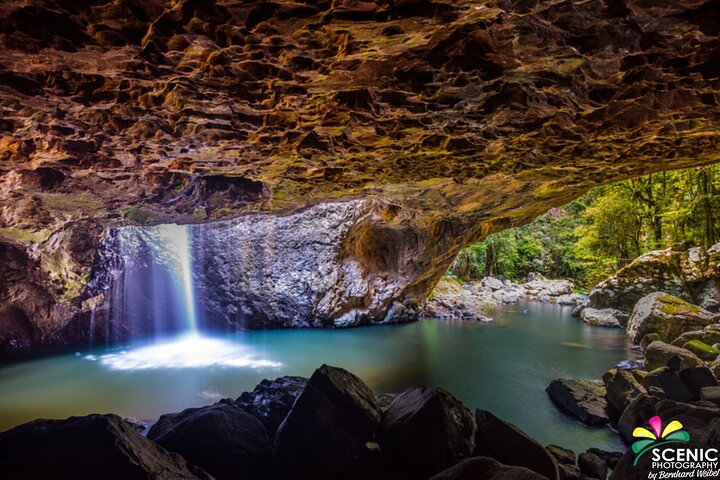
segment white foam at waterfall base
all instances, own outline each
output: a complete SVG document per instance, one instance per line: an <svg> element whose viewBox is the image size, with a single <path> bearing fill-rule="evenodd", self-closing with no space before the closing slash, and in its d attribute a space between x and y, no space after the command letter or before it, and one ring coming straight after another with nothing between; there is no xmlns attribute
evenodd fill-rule
<svg viewBox="0 0 720 480"><path fill-rule="evenodd" d="M278 368L283 364L254 356L248 347L226 340L198 335L190 334L169 341L96 356L88 355L86 359L96 361L113 370L136 370L170 368L199 368L215 366L242 368Z"/></svg>

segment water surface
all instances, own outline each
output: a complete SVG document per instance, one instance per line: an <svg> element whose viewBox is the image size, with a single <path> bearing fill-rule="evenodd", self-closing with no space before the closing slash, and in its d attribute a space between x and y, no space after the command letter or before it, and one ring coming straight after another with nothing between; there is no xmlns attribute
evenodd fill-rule
<svg viewBox="0 0 720 480"><path fill-rule="evenodd" d="M335 330L279 330L237 333L215 338L186 336L178 339L110 348L88 348L77 352L4 364L0 369L0 431L38 417L54 418L106 412L152 420L161 414L210 403L252 389L260 380L285 375L308 375L323 363L347 368L365 380L376 392L399 392L413 384L441 386L460 398L469 407L486 409L526 430L543 444L555 443L580 452L591 446L612 449L623 449L616 435L606 428L591 429L571 420L556 410L543 391L552 379L560 377L597 378L621 360L633 357L623 331L587 326L570 316L570 308L535 303L502 307L492 314L497 321L488 324L450 323L432 319L410 324Z"/></svg>

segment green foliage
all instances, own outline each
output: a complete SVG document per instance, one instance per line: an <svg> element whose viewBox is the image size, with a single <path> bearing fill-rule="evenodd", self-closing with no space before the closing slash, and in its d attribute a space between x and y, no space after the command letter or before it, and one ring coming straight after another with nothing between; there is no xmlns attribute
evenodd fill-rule
<svg viewBox="0 0 720 480"><path fill-rule="evenodd" d="M596 284L641 254L651 250L673 246L687 247L695 245L708 247L720 241L720 220L716 212L720 212L720 166L703 167L653 174L595 188L582 197L558 209L554 209L527 225L497 233L461 252L449 271L466 280L481 278L486 275L501 276L517 281L523 280L529 272L535 271L552 278L567 277L586 287Z"/></svg>

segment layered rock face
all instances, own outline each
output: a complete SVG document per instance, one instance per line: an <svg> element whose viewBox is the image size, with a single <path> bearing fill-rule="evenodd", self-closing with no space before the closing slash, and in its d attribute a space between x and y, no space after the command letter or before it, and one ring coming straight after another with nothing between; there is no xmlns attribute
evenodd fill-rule
<svg viewBox="0 0 720 480"><path fill-rule="evenodd" d="M541 2L405 0L401 1L225 2L116 0L111 2L9 1L0 5L0 42L4 59L0 68L0 264L1 346L74 340L71 326L89 313L87 286L108 228L123 224L195 223L234 218L248 211L293 211L325 201L359 201L374 214L350 215L330 277L345 278L343 287L317 293L313 305L343 323L362 316L385 319L396 300L410 304L427 293L462 246L492 232L526 222L543 211L574 198L596 184L665 169L718 162L718 5L716 0L653 1L611 0ZM244 307L209 298L223 312ZM336 259L355 258L357 265Z"/></svg>

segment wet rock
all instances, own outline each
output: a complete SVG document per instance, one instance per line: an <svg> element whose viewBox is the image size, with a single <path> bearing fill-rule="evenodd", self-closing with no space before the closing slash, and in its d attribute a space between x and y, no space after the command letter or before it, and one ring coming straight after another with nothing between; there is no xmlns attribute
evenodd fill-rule
<svg viewBox="0 0 720 480"><path fill-rule="evenodd" d="M655 405L660 401L657 397L647 394L640 394L632 400L626 409L622 413L618 421L617 427L620 434L624 441L629 444L634 441L632 433L637 426L641 425L655 414Z"/></svg>
<svg viewBox="0 0 720 480"><path fill-rule="evenodd" d="M475 445L476 422L474 418L461 402L442 389L414 386L397 396L388 409L384 412L377 439L384 452L404 461L415 478L427 478L471 455Z"/></svg>
<svg viewBox="0 0 720 480"><path fill-rule="evenodd" d="M547 478L528 469L520 467L514 467L503 465L495 460L487 457L474 457L465 460L433 476L430 480L475 480L479 479L488 480L542 480Z"/></svg>
<svg viewBox="0 0 720 480"><path fill-rule="evenodd" d="M291 475L295 478L302 479L334 478L347 468L371 438L380 420L380 411L373 392L359 378L343 369L324 365L314 372L278 430L274 441L272 462L277 475L281 478Z"/></svg>
<svg viewBox="0 0 720 480"><path fill-rule="evenodd" d="M617 464L623 456L623 452L615 451L608 451L597 448L590 448L587 452L595 455L602 459L606 464L609 469L614 469Z"/></svg>
<svg viewBox="0 0 720 480"><path fill-rule="evenodd" d="M559 446L550 444L545 447L546 451L555 459L558 464L570 465L574 465L576 462L576 454L572 450Z"/></svg>
<svg viewBox="0 0 720 480"><path fill-rule="evenodd" d="M618 414L624 411L632 400L641 393L645 393L645 389L636 378L633 374L627 371L619 370L606 383L606 396L608 403L614 410Z"/></svg>
<svg viewBox="0 0 720 480"><path fill-rule="evenodd" d="M606 397L606 389L601 380L556 379L545 390L555 405L562 411L577 418L587 425L596 426L610 422Z"/></svg>
<svg viewBox="0 0 720 480"><path fill-rule="evenodd" d="M606 479L608 470L606 463L601 457L591 452L586 452L578 455L578 465L582 474L583 474L590 478L603 480Z"/></svg>
<svg viewBox="0 0 720 480"><path fill-rule="evenodd" d="M691 340L682 345L683 348L692 352L702 359L707 361L711 361L720 356L720 349L714 347L707 344L700 340Z"/></svg>
<svg viewBox="0 0 720 480"><path fill-rule="evenodd" d="M378 405L383 413L389 407L397 396L397 394L382 393L377 396L377 401Z"/></svg>
<svg viewBox="0 0 720 480"><path fill-rule="evenodd" d="M676 357L681 361L683 368L685 368L704 365L702 360L693 353L683 348L674 346L661 341L654 341L646 348L644 357L647 370L651 371L667 365L671 358Z"/></svg>
<svg viewBox="0 0 720 480"><path fill-rule="evenodd" d="M700 330L695 330L684 333L672 341L671 344L682 347L688 342L695 340L698 340L710 346L720 343L720 324L711 324Z"/></svg>
<svg viewBox="0 0 720 480"><path fill-rule="evenodd" d="M580 318L582 314L582 313L587 307L587 302L581 302L576 305L573 309L571 313L571 316L576 318Z"/></svg>
<svg viewBox="0 0 720 480"><path fill-rule="evenodd" d="M224 327L257 329L284 327L349 327L371 323L385 323L415 320L413 305L422 299L418 298L405 304L395 301L400 291L406 288L410 277L402 274L376 275L383 271L407 271L406 262L415 263L423 247L415 241L417 233L411 226L400 226L389 230L378 224L391 206L382 202L356 200L316 205L292 215L249 215L233 220L194 227L194 240L198 246L194 253L197 265L202 265L201 275L197 275L196 292L199 308L206 311L212 322ZM272 245L273 254L269 255L261 245Z"/></svg>
<svg viewBox="0 0 720 480"><path fill-rule="evenodd" d="M88 480L104 479L113 480L136 480L181 478L210 480L212 477L177 454L171 453L142 436L120 417L111 414L80 417L71 417L66 420L50 420L40 419L24 424L0 434L0 462L3 478L42 478Z"/></svg>
<svg viewBox="0 0 720 480"><path fill-rule="evenodd" d="M506 465L525 467L552 480L558 478L558 469L557 462L545 449L542 445L515 426L498 418L489 412L482 410L476 410L475 417L477 428L475 439L475 448L474 455L493 458Z"/></svg>
<svg viewBox="0 0 720 480"><path fill-rule="evenodd" d="M662 341L670 342L684 333L702 328L714 322L716 315L676 297L662 292L657 292L648 295L639 300L635 307L628 323L628 334L635 342L639 342L644 336L650 333L657 333Z"/></svg>
<svg viewBox="0 0 720 480"><path fill-rule="evenodd" d="M692 392L688 387L678 372L670 369L666 369L658 374L657 378L659 385L663 392L666 398L682 402L688 402L696 399Z"/></svg>
<svg viewBox="0 0 720 480"><path fill-rule="evenodd" d="M587 324L593 326L599 326L621 328L627 323L628 316L624 312L614 309L603 309L585 308L579 317Z"/></svg>
<svg viewBox="0 0 720 480"><path fill-rule="evenodd" d="M716 386L709 386L701 388L699 397L701 401L711 402L717 405L720 405L720 387Z"/></svg>
<svg viewBox="0 0 720 480"><path fill-rule="evenodd" d="M238 397L236 401L239 406L259 419L264 426L271 440L275 437L277 430L289 412L295 400L306 386L308 379L303 377L285 376L272 380L264 380L251 392L245 392Z"/></svg>
<svg viewBox="0 0 720 480"><path fill-rule="evenodd" d="M219 480L227 480L237 478L237 472L242 472L245 478L256 480L265 478L270 467L271 445L265 428L257 418L237 406L230 399L206 407L192 408L176 413L162 415L148 433L148 438L154 441L168 450L179 454L194 464L200 466Z"/></svg>
<svg viewBox="0 0 720 480"><path fill-rule="evenodd" d="M715 387L719 385L709 368L703 366L685 369L679 372L680 377L692 395L694 399L700 399L700 390L706 387Z"/></svg>
<svg viewBox="0 0 720 480"><path fill-rule="evenodd" d="M582 475L578 466L577 465L559 464L559 480L580 480Z"/></svg>

